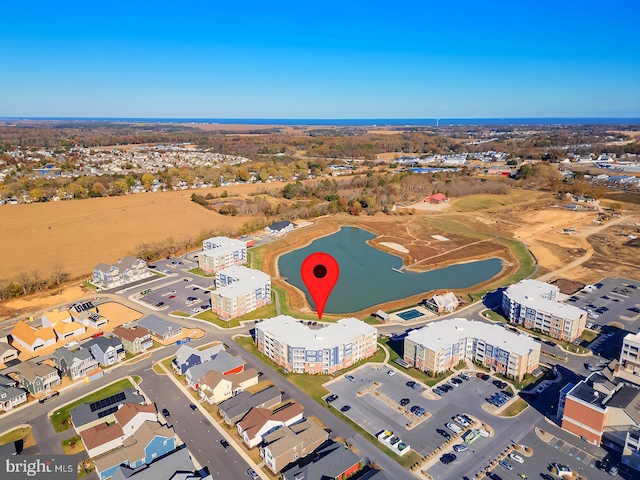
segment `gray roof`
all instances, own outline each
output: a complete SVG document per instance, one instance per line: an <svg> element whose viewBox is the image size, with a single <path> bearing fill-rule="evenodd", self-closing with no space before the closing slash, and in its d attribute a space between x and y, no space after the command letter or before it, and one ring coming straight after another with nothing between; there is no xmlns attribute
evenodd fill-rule
<svg viewBox="0 0 640 480"><path fill-rule="evenodd" d="M241 366L245 363L241 356L233 356L225 351L221 351L211 359L189 368L186 373L194 380L198 380L204 376L208 371L213 370L223 373Z"/></svg>
<svg viewBox="0 0 640 480"><path fill-rule="evenodd" d="M198 355L202 359L207 360L212 358L220 352L224 350L224 344L221 343L201 351L196 348L186 345L182 345L176 352L176 362L180 365L184 364L188 359L191 355Z"/></svg>
<svg viewBox="0 0 640 480"><path fill-rule="evenodd" d="M73 423L75 427L81 426L101 418L97 415L102 411L114 406L116 405L110 405L102 409L92 412L90 408L90 404L95 402L85 402L72 410L70 412ZM143 396L139 394L132 388L128 388L121 391L125 394L125 398L117 404L121 405L127 403L136 403L141 404L146 400ZM117 392L112 395L115 395L121 392Z"/></svg>
<svg viewBox="0 0 640 480"><path fill-rule="evenodd" d="M279 221L271 224L268 228L273 231L277 231L285 228L289 226L290 225L296 225L289 221Z"/></svg>
<svg viewBox="0 0 640 480"><path fill-rule="evenodd" d="M20 397L22 395L26 394L26 391L22 389L10 386L0 385L0 401L4 402L9 401L14 398ZM3 395L7 395L4 398Z"/></svg>
<svg viewBox="0 0 640 480"><path fill-rule="evenodd" d="M133 469L123 466L118 467L111 478L113 480L125 480L132 477L136 480L170 480L175 478L176 474L183 473L193 474L195 467L187 449L181 448L156 460L150 464Z"/></svg>
<svg viewBox="0 0 640 480"><path fill-rule="evenodd" d="M86 349L90 350L93 345L97 345L104 354L109 347L113 347L117 349L122 347L122 342L116 337L110 337L100 336L102 337L93 338L83 344Z"/></svg>
<svg viewBox="0 0 640 480"><path fill-rule="evenodd" d="M302 460L288 468L281 471L284 480L292 480L296 478L303 478L306 480L320 480L326 478L335 478L342 473L355 464L360 462L360 458L350 450L340 444L334 443L318 448L313 454L303 458Z"/></svg>
<svg viewBox="0 0 640 480"><path fill-rule="evenodd" d="M52 357L58 361L58 364L63 358L68 365L72 365L75 359L82 361L88 360L93 358L91 354L87 349L83 346L75 350L71 350L66 348L58 348L52 353Z"/></svg>
<svg viewBox="0 0 640 480"><path fill-rule="evenodd" d="M17 352L17 350L11 346L4 342L0 341L0 355L5 353L9 351L12 351Z"/></svg>
<svg viewBox="0 0 640 480"><path fill-rule="evenodd" d="M161 318L154 314L151 314L146 316L139 320L138 324L142 326L151 332L159 335L163 335L170 332L180 331L181 329L180 325L172 322L167 321Z"/></svg>
<svg viewBox="0 0 640 480"><path fill-rule="evenodd" d="M225 412L228 418L234 418L247 412L252 408L257 407L275 399L281 398L281 392L277 387L273 385L253 394L247 391L243 391L231 398L220 403L218 407L221 414Z"/></svg>
<svg viewBox="0 0 640 480"><path fill-rule="evenodd" d="M14 386L18 383L15 380L5 375L1 374L0 375L0 385L7 386Z"/></svg>
<svg viewBox="0 0 640 480"><path fill-rule="evenodd" d="M43 364L38 364L32 361L25 361L18 365L17 369L21 376L33 383L37 377L45 377L49 374L55 372L57 375L57 370L49 365Z"/></svg>

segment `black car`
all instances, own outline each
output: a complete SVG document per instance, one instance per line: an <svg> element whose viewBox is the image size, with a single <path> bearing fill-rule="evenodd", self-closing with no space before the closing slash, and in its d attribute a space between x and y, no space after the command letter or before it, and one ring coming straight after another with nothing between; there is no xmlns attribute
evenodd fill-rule
<svg viewBox="0 0 640 480"><path fill-rule="evenodd" d="M407 383L406 381L406 386L412 388L414 387L412 386L414 386L416 382L414 381L408 381Z"/></svg>
<svg viewBox="0 0 640 480"><path fill-rule="evenodd" d="M491 472L490 472L486 475L492 480L502 480L502 479L498 474Z"/></svg>
<svg viewBox="0 0 640 480"><path fill-rule="evenodd" d="M155 305L156 307L160 307L164 306L165 303L161 301L162 302L160 302Z"/></svg>
<svg viewBox="0 0 640 480"><path fill-rule="evenodd" d="M334 394L330 394L326 399L326 402L329 403L330 403L338 399L338 395Z"/></svg>
<svg viewBox="0 0 640 480"><path fill-rule="evenodd" d="M399 401L400 405L404 407L410 403L410 400L408 398L404 398Z"/></svg>
<svg viewBox="0 0 640 480"><path fill-rule="evenodd" d="M351 409L350 405L343 405L345 406L341 407L340 411L342 412L346 412L350 410Z"/></svg>
<svg viewBox="0 0 640 480"><path fill-rule="evenodd" d="M228 441L224 440L226 439L222 439L221 438L220 443L225 449L225 450L230 446L228 442Z"/></svg>
<svg viewBox="0 0 640 480"><path fill-rule="evenodd" d="M165 418L169 418L171 415L167 408L163 408L162 413L162 414Z"/></svg>
<svg viewBox="0 0 640 480"><path fill-rule="evenodd" d="M448 440L451 438L450 434L446 431L442 429L437 429L437 433L444 437L447 441Z"/></svg>
<svg viewBox="0 0 640 480"><path fill-rule="evenodd" d="M192 402L189 406L191 409L195 411L197 408L198 407L194 404Z"/></svg>
<svg viewBox="0 0 640 480"><path fill-rule="evenodd" d="M490 378L491 377L487 374L482 374L482 376L480 378L484 381L488 381Z"/></svg>
<svg viewBox="0 0 640 480"><path fill-rule="evenodd" d="M258 377L259 377L263 376L263 372L261 371L258 372Z"/></svg>
<svg viewBox="0 0 640 480"><path fill-rule="evenodd" d="M457 458L455 454L451 453L447 453L447 454L442 455L440 459L441 462L446 465L451 463L455 461Z"/></svg>

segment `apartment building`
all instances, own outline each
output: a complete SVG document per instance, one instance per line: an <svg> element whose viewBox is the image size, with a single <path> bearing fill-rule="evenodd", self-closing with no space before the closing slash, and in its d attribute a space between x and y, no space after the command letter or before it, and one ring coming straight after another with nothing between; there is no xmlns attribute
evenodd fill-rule
<svg viewBox="0 0 640 480"><path fill-rule="evenodd" d="M571 342L580 336L585 328L587 316L587 312L574 306L562 303L557 300L559 287L535 280L525 279L507 288L502 294L502 311L509 321L522 325L526 328L539 331L557 339Z"/></svg>
<svg viewBox="0 0 640 480"><path fill-rule="evenodd" d="M640 383L640 332L636 333L637 334L629 333L624 338L619 360L620 368L632 375L638 375L639 377L634 383Z"/></svg>
<svg viewBox="0 0 640 480"><path fill-rule="evenodd" d="M202 252L198 258L200 268L205 272L209 274L234 265L241 265L247 263L247 249L244 241L222 237L213 237L205 240L204 239Z"/></svg>
<svg viewBox="0 0 640 480"><path fill-rule="evenodd" d="M411 365L430 374L438 374L454 368L459 362L468 360L480 363L496 372L515 379L522 379L525 374L531 373L539 366L540 344L525 335L513 333L500 326L461 318L456 318L431 323L417 330L412 331L404 339L404 360Z"/></svg>
<svg viewBox="0 0 640 480"><path fill-rule="evenodd" d="M231 266L216 272L216 290L211 293L211 303L212 311L218 315L221 320L229 320L242 316L263 306L271 303L271 279L269 275L260 271L242 266Z"/></svg>
<svg viewBox="0 0 640 480"><path fill-rule="evenodd" d="M344 318L335 323L318 323L314 326L307 322L284 315L279 316L256 323L255 334L257 349L277 364L294 373L318 373L329 374L348 367L361 360L371 356L377 351L377 329L355 318Z"/></svg>

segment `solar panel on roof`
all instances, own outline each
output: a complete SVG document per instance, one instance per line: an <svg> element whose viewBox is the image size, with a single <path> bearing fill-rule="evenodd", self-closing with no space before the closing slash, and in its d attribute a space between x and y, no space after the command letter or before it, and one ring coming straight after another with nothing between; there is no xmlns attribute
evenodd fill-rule
<svg viewBox="0 0 640 480"><path fill-rule="evenodd" d="M100 410L116 403L120 402L126 398L125 392L119 392L119 393L92 403L89 405L91 412L94 412Z"/></svg>
<svg viewBox="0 0 640 480"><path fill-rule="evenodd" d="M117 411L118 410L118 406L117 405L103 411L101 411L97 414L98 418L102 418L111 414Z"/></svg>

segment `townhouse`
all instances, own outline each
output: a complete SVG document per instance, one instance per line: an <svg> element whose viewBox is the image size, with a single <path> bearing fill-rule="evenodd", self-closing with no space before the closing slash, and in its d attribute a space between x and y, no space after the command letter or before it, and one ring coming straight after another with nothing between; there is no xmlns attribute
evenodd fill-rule
<svg viewBox="0 0 640 480"><path fill-rule="evenodd" d="M98 361L94 359L89 351L85 347L80 347L73 350L65 348L59 348L53 352L52 357L57 367L63 375L65 375L72 380L76 380L81 378L90 377L90 379L96 379L102 377L102 371L99 366Z"/></svg>
<svg viewBox="0 0 640 480"><path fill-rule="evenodd" d="M17 370L20 380L20 384L33 395L50 392L52 388L60 384L61 380L56 369L46 364L38 364L32 361L25 361L18 366Z"/></svg>
<svg viewBox="0 0 640 480"><path fill-rule="evenodd" d="M212 358L194 366L189 368L184 375L188 386L198 391L200 382L207 372L212 371L217 371L223 376L240 373L244 371L244 361L240 355L234 356L225 351L221 351Z"/></svg>
<svg viewBox="0 0 640 480"><path fill-rule="evenodd" d="M585 328L587 316L587 312L574 306L562 303L557 300L559 288L537 280L525 279L507 288L502 294L502 312L509 321L522 325L526 328L538 331L557 339L572 342L581 335Z"/></svg>
<svg viewBox="0 0 640 480"><path fill-rule="evenodd" d="M126 256L112 264L98 263L94 269L92 281L97 286L107 289L124 285L131 282L147 278L153 275L149 270L145 261L141 259L128 256Z"/></svg>
<svg viewBox="0 0 640 480"><path fill-rule="evenodd" d="M233 265L244 265L247 261L247 248L244 241L233 239L226 237L213 237L203 241L203 246L202 251L198 258L199 266L205 273L210 274Z"/></svg>
<svg viewBox="0 0 640 480"><path fill-rule="evenodd" d="M218 405L218 411L228 425L235 425L253 408L271 408L282 402L282 392L276 387L272 385L258 392L252 394L246 391L242 391L233 397L224 401Z"/></svg>
<svg viewBox="0 0 640 480"><path fill-rule="evenodd" d="M217 314L221 320L229 320L242 316L263 306L271 303L271 279L269 275L260 271L241 266L231 266L216 272L216 290L211 292L211 304L213 313Z"/></svg>
<svg viewBox="0 0 640 480"><path fill-rule="evenodd" d="M21 388L17 388L14 386L8 386L0 384L0 411L8 411L21 404L27 401L27 392Z"/></svg>
<svg viewBox="0 0 640 480"><path fill-rule="evenodd" d="M271 236L282 236L291 231L293 231L296 225L289 221L279 221L271 224L264 229L267 234Z"/></svg>
<svg viewBox="0 0 640 480"><path fill-rule="evenodd" d="M291 402L272 411L265 408L254 408L249 411L241 421L237 423L237 430L245 445L250 449L255 447L261 443L265 435L279 428L291 425L303 419L304 408L299 404Z"/></svg>
<svg viewBox="0 0 640 480"><path fill-rule="evenodd" d="M203 350L196 349L187 345L182 345L176 352L175 358L173 359L171 364L173 369L179 374L185 374L189 368L190 368L212 359L220 352L224 351L224 345L219 343Z"/></svg>
<svg viewBox="0 0 640 480"><path fill-rule="evenodd" d="M200 380L198 390L200 398L206 401L211 405L219 403L258 383L258 373L254 368L250 368L237 373L225 374L216 370L209 370Z"/></svg>
<svg viewBox="0 0 640 480"><path fill-rule="evenodd" d="M541 348L539 343L527 336L513 333L500 326L468 320L464 318L455 318L431 323L408 334L404 341L404 361L416 368L434 375L453 369L459 362L468 360L480 363L496 372L515 379L522 379L525 374L531 373L538 367Z"/></svg>
<svg viewBox="0 0 640 480"><path fill-rule="evenodd" d="M113 331L113 335L119 338L126 352L133 354L141 353L153 347L153 340L151 337L151 333L145 328L141 326L133 328L118 327Z"/></svg>
<svg viewBox="0 0 640 480"><path fill-rule="evenodd" d="M0 364L5 364L9 362L18 358L18 350L3 341L0 340Z"/></svg>
<svg viewBox="0 0 640 480"><path fill-rule="evenodd" d="M91 339L84 343L84 347L90 351L92 356L103 366L110 366L119 362L125 358L125 351L121 341L116 337L113 336L109 337L102 336Z"/></svg>
<svg viewBox="0 0 640 480"><path fill-rule="evenodd" d="M167 341L181 334L182 330L181 326L173 322L167 321L154 314L150 314L145 316L138 321L138 325L144 328L150 332L152 336L162 341Z"/></svg>
<svg viewBox="0 0 640 480"><path fill-rule="evenodd" d="M335 323L324 323L318 322L315 326L286 315L280 315L255 324L255 340L258 351L268 357L275 363L294 373L312 373L329 374L348 367L363 359L373 356L377 349L377 329L355 318L344 318Z"/></svg>

